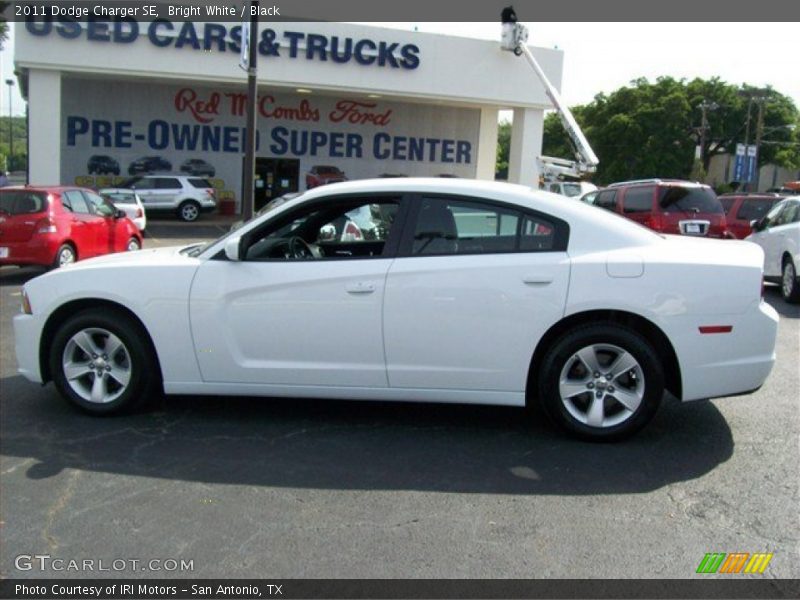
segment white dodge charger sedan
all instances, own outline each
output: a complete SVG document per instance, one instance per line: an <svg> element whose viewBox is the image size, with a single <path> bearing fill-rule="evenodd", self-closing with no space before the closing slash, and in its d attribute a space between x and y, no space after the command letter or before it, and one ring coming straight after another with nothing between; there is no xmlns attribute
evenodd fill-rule
<svg viewBox="0 0 800 600"><path fill-rule="evenodd" d="M467 180L410 178L344 182L314 189L207 245L147 250L92 259L34 278L24 286L22 313L14 318L19 371L33 382L53 382L67 400L91 414L106 414L130 409L158 393L299 397L475 403L519 406L538 401L557 424L580 437L597 440L619 439L638 430L652 418L666 389L683 401L741 394L760 388L773 366L778 316L761 298L763 251L751 242L661 236L613 213L520 186ZM366 215L360 238L341 235L348 214L357 210Z"/></svg>

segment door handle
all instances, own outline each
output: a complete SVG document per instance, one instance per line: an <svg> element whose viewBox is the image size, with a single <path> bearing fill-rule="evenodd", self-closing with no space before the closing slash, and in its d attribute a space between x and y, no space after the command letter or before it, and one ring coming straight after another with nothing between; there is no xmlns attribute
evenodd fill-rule
<svg viewBox="0 0 800 600"><path fill-rule="evenodd" d="M350 283L345 286L346 291L351 294L369 294L374 292L376 288L375 283L365 282L358 282L354 283Z"/></svg>
<svg viewBox="0 0 800 600"><path fill-rule="evenodd" d="M522 278L523 283L530 285L547 285L553 282L553 277L548 275L527 275Z"/></svg>

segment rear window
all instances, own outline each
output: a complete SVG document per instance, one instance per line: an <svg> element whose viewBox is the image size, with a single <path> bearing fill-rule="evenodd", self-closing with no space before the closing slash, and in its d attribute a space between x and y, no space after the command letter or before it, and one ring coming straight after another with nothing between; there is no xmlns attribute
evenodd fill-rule
<svg viewBox="0 0 800 600"><path fill-rule="evenodd" d="M671 211L675 210L692 213L724 214L722 206L719 200L710 188L699 187L665 186L660 189L659 194L659 203L662 209L666 211Z"/></svg>
<svg viewBox="0 0 800 600"><path fill-rule="evenodd" d="M111 193L103 193L102 195L113 203L116 204L135 204L136 200L134 194L130 193L120 192L115 192Z"/></svg>
<svg viewBox="0 0 800 600"><path fill-rule="evenodd" d="M576 197L581 195L581 188L580 184L565 183L563 186L563 195L570 197Z"/></svg>
<svg viewBox="0 0 800 600"><path fill-rule="evenodd" d="M0 191L0 212L11 215L33 214L43 212L47 205L47 195L42 192L37 192L25 190L11 190L9 191Z"/></svg>
<svg viewBox="0 0 800 600"><path fill-rule="evenodd" d="M189 178L188 181L193 187L198 188L213 188L213 186L207 179L199 178Z"/></svg>
<svg viewBox="0 0 800 600"><path fill-rule="evenodd" d="M742 204L736 215L736 219L748 221L758 220L765 216L778 200L777 197L775 200L761 199L745 199Z"/></svg>

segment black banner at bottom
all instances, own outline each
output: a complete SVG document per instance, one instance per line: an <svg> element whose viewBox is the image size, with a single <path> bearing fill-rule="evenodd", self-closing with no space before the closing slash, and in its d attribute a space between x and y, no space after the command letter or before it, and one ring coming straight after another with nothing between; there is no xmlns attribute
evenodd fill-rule
<svg viewBox="0 0 800 600"><path fill-rule="evenodd" d="M190 599L252 599L256 598L315 599L391 599L414 598L442 599L459 598L552 598L556 599L583 598L722 598L737 599L760 598L800 598L800 580L757 579L747 578L676 580L655 579L639 580L446 580L402 579L364 580L350 579L258 580L186 579L176 580L64 579L60 580L8 579L0 581L0 599L47 599L72 600L107 599L133 600Z"/></svg>

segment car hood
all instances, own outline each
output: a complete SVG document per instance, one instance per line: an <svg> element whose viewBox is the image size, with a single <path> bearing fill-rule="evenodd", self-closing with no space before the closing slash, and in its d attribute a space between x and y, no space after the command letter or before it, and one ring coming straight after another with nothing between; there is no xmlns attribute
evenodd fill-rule
<svg viewBox="0 0 800 600"><path fill-rule="evenodd" d="M132 266L139 267L150 265L171 264L188 260L197 260L184 254L180 254L182 249L196 245L175 246L141 250L132 252L120 252L80 261L63 268L64 271L74 271L101 268L111 266L115 268Z"/></svg>

